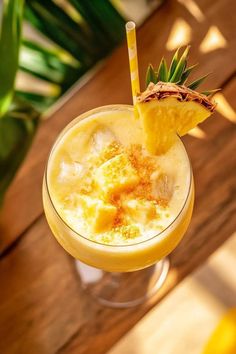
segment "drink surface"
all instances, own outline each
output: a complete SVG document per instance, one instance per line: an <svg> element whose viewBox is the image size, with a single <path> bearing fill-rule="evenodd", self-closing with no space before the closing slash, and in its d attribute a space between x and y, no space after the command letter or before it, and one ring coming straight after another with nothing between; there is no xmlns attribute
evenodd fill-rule
<svg viewBox="0 0 236 354"><path fill-rule="evenodd" d="M188 196L191 177L191 172L187 155L181 140L177 136L174 144L165 154L157 156L151 155L144 149L142 131L138 119L134 118L133 109L126 109L97 112L68 128L56 144L50 156L47 171L48 188L53 205L64 222L79 235L103 244L116 245L134 244L148 239L159 234L171 224L180 213Z"/></svg>

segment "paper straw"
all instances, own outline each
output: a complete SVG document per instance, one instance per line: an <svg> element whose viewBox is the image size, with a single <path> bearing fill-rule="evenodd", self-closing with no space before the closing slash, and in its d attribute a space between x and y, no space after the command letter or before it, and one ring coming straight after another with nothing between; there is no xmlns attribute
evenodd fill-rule
<svg viewBox="0 0 236 354"><path fill-rule="evenodd" d="M133 100L133 103L135 106L137 93L141 92L140 91L139 77L138 68L137 49L136 40L136 32L135 28L136 26L134 22L131 21L126 23L126 27L127 43L128 48L129 64L130 68L131 84Z"/></svg>

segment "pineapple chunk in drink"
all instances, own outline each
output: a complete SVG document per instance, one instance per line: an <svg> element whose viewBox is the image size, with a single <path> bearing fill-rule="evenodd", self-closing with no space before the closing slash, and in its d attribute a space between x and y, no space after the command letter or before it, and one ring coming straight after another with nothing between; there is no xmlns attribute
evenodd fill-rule
<svg viewBox="0 0 236 354"><path fill-rule="evenodd" d="M139 182L139 177L137 173L131 164L126 154L120 154L107 161L100 166L95 172L95 181L98 187L107 195L111 195L120 193L123 191L134 188Z"/></svg>
<svg viewBox="0 0 236 354"><path fill-rule="evenodd" d="M134 221L145 224L157 217L157 208L154 202L143 199L129 199L123 202L123 207L125 211Z"/></svg>
<svg viewBox="0 0 236 354"><path fill-rule="evenodd" d="M84 216L88 224L90 225L93 232L103 232L110 229L115 219L117 211L116 207L111 204L105 202L100 199L94 198L86 195L82 195L78 198L78 202L82 208Z"/></svg>

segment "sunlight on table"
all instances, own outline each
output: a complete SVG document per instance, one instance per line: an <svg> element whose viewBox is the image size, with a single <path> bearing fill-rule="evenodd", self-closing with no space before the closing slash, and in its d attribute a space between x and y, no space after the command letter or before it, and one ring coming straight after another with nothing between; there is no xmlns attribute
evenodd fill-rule
<svg viewBox="0 0 236 354"><path fill-rule="evenodd" d="M199 48L201 53L208 53L217 49L224 48L228 47L227 46L227 42L223 35L218 28L219 27L213 26L211 26L208 31L206 35L201 43Z"/></svg>
<svg viewBox="0 0 236 354"><path fill-rule="evenodd" d="M236 123L236 113L232 106L230 104L226 99L223 93L216 93L218 94L214 95L214 99L217 103L217 105L216 110L224 117L233 123Z"/></svg>
<svg viewBox="0 0 236 354"><path fill-rule="evenodd" d="M166 44L166 49L170 51L174 50L181 46L187 45L191 40L192 35L191 34L192 31L190 26L189 25L185 20L181 18L177 18L173 25L172 26L169 37Z"/></svg>
<svg viewBox="0 0 236 354"><path fill-rule="evenodd" d="M200 22L204 21L205 17L202 11L198 5L194 0L178 0L178 2L182 4L182 5L186 7L186 8L195 19L199 22Z"/></svg>

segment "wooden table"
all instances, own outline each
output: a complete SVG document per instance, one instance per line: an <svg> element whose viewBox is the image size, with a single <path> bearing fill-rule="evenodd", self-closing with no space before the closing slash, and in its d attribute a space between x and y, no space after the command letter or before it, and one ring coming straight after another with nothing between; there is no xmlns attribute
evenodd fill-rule
<svg viewBox="0 0 236 354"><path fill-rule="evenodd" d="M127 51L125 44L118 48L93 78L81 88L75 86L66 102L42 124L29 154L24 164L8 192L1 215L0 228L0 287L0 354L22 353L27 354L75 353L80 354L103 353L107 350L187 275L204 262L211 253L215 250L235 231L236 221L236 135L235 114L223 107L223 115L217 113L201 126L205 134L204 140L187 135L184 140L192 161L196 184L196 204L191 225L184 239L171 256L171 269L165 284L157 296L141 306L125 310L114 310L105 308L90 300L82 291L73 260L57 243L51 235L43 214L41 195L41 186L44 167L51 146L61 129L73 118L81 113L97 106L114 103L131 103ZM185 6L173 0L165 3L138 31L140 76L144 78L144 70L149 62L158 63L165 49L165 45L173 24L179 18L184 20L191 28L192 42L191 63L200 62L200 68L196 70L196 75L213 72L208 81L207 88L221 87L224 96L230 106L235 106L235 96L236 80L234 76L235 64L235 46L234 16L236 5L234 0L199 0L197 3L203 14L191 7L192 15ZM224 38L222 47L203 54L198 48L212 25L216 27ZM171 53L167 51L166 56L170 58Z"/></svg>

